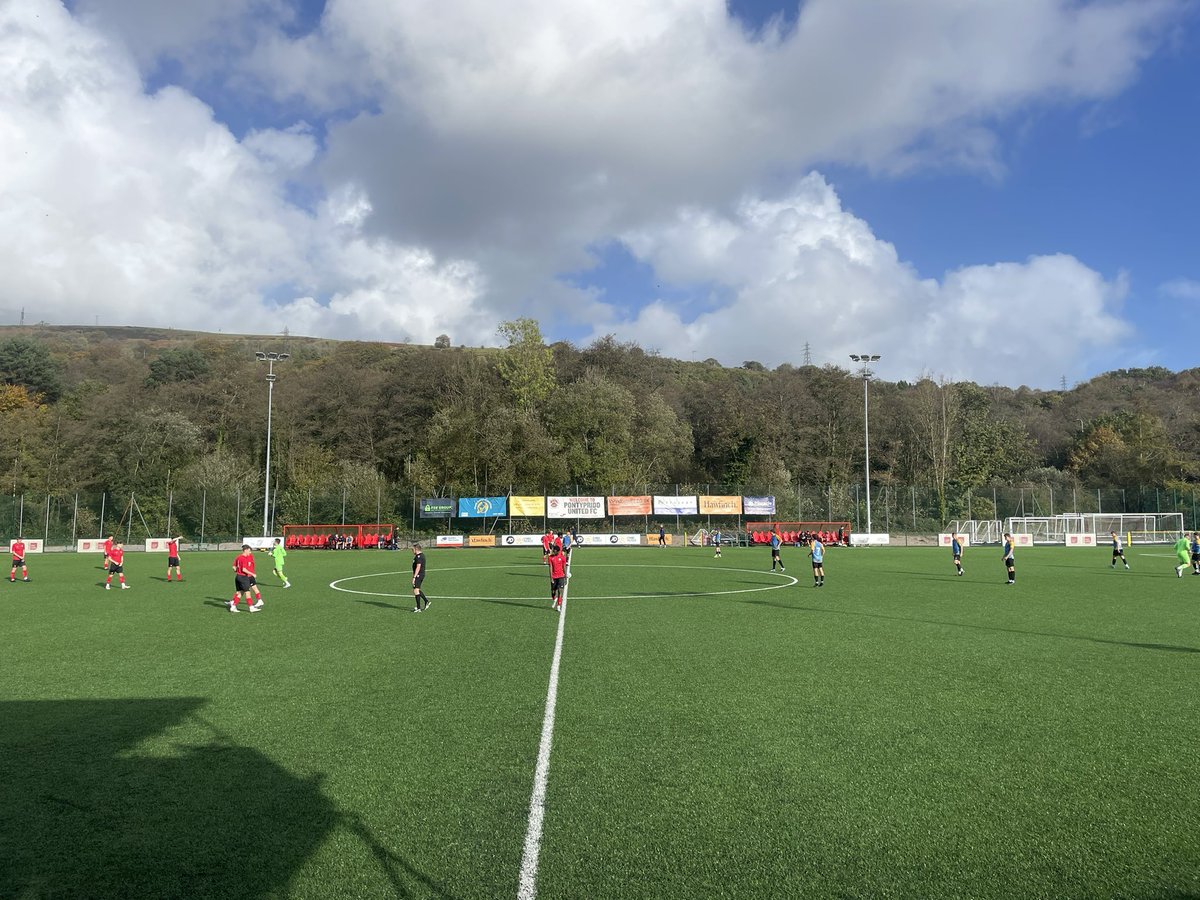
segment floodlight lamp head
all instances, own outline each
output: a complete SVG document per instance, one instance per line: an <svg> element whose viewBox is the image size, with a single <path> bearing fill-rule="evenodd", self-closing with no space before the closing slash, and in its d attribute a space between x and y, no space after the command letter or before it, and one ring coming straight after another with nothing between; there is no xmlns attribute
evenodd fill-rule
<svg viewBox="0 0 1200 900"><path fill-rule="evenodd" d="M277 358L281 361L288 359L291 355L287 353L280 353Z"/></svg>
<svg viewBox="0 0 1200 900"><path fill-rule="evenodd" d="M256 351L255 356L258 361L262 361L267 359L267 354L260 351Z"/></svg>

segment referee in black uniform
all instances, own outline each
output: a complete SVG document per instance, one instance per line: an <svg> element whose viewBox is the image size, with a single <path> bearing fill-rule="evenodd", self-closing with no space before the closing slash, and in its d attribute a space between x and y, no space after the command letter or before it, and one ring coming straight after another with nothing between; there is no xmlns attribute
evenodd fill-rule
<svg viewBox="0 0 1200 900"><path fill-rule="evenodd" d="M415 544L411 547L413 552L412 573L412 587L416 605L413 611L420 612L428 609L429 600L422 590L422 585L426 572L426 560L420 544Z"/></svg>

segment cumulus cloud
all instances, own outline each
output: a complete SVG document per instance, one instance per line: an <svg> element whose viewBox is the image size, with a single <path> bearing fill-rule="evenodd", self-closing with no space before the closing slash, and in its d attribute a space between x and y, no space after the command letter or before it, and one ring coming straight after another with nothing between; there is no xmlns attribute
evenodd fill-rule
<svg viewBox="0 0 1200 900"><path fill-rule="evenodd" d="M982 378L1035 380L1003 369L1038 361L1037 339L1026 353L953 311L1033 310L1037 297L1062 307L1076 359L1120 335L1121 282L1107 282L1070 257L1050 256L950 272L937 281L924 280L863 222L842 210L835 191L816 175L783 194L777 188L830 161L887 173L946 164L1001 175L1003 148L996 125L1032 106L1101 100L1126 88L1185 5L1184 0L1009 0L1005 2L806 0L793 23L748 33L720 0L586 0L489 2L485 0L329 0L318 22L302 22L286 0L224 0L179 6L136 0L9 0L0 5L0 255L5 309L33 305L47 321L101 321L426 341L445 332L457 343L492 342L497 322L523 314L542 318L548 335L615 330L685 356L698 346L728 361L789 359L787 330L812 326L802 309L821 312L834 357L856 333L923 368L935 350L954 361L951 337L963 344L962 370ZM619 240L666 281L709 290L701 309L677 309L662 301L627 321L616 298L572 287L569 276L596 265L593 248ZM219 118L237 105L236 126Z"/></svg>
<svg viewBox="0 0 1200 900"><path fill-rule="evenodd" d="M58 4L17 0L0 13L0 256L5 307L34 309L46 321L176 325L235 331L290 331L344 337L429 340L446 329L466 340L485 338L495 330L476 323L473 305L483 282L472 264L435 258L428 250L362 234L370 201L347 185L325 194L312 211L288 198L290 186L314 160L318 146L306 127L253 131L239 142L195 96L172 86L147 96L135 66L121 47L71 17ZM307 300L269 302L282 289Z"/></svg>
<svg viewBox="0 0 1200 900"><path fill-rule="evenodd" d="M866 223L842 209L834 190L818 175L810 175L783 199L745 198L730 217L694 209L681 209L672 220L624 235L629 250L669 279L697 276L730 290L732 299L709 311L660 299L629 319L612 318L600 324L596 331L636 339L678 358L716 358L732 366L751 359L770 365L800 362L807 343L815 363L845 365L851 352L876 352L885 355L877 370L888 377L913 379L925 371L986 382L1051 386L1066 372L1080 371L1092 352L1113 347L1132 332L1119 313L1128 288L1123 278L1109 282L1071 256L1057 255L958 269L937 280L922 278L897 256L894 246L875 237Z"/></svg>

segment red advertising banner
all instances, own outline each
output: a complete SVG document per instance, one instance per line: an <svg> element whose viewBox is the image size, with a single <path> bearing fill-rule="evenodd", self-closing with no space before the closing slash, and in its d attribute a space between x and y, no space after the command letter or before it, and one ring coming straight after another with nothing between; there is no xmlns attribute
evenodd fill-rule
<svg viewBox="0 0 1200 900"><path fill-rule="evenodd" d="M647 516L651 514L651 496L611 496L607 497L608 515L613 516Z"/></svg>

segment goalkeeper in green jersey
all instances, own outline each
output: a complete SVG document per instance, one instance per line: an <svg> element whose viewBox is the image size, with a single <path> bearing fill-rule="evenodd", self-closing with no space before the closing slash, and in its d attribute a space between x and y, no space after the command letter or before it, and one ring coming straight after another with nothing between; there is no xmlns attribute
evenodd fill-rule
<svg viewBox="0 0 1200 900"><path fill-rule="evenodd" d="M290 588L290 583L285 574L284 569L287 552L279 538L275 538L274 545L269 551L273 558L273 572L283 583L283 588Z"/></svg>
<svg viewBox="0 0 1200 900"><path fill-rule="evenodd" d="M1178 577L1182 577L1183 570L1190 565L1190 542L1186 536L1182 536L1175 544L1175 550L1179 564L1176 567L1176 572Z"/></svg>

